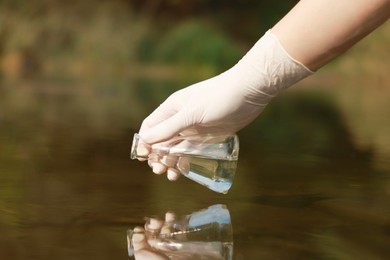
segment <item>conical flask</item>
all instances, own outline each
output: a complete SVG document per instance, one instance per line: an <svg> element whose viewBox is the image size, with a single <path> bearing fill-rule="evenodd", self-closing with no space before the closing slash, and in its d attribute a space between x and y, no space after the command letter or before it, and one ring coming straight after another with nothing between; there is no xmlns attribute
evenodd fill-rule
<svg viewBox="0 0 390 260"><path fill-rule="evenodd" d="M180 136L174 138L168 141L150 145L142 141L139 134L135 134L134 137L131 150L131 159L149 160L149 163L158 162L163 164L179 172L186 177L216 192L226 194L232 185L237 165L239 150L239 141L237 135L202 135Z"/></svg>

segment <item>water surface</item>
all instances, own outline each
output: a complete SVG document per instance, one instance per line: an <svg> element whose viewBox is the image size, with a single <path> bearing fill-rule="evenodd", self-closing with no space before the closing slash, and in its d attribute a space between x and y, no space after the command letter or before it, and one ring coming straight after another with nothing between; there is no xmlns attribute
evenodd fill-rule
<svg viewBox="0 0 390 260"><path fill-rule="evenodd" d="M290 103L297 113L290 114L276 103L259 122L240 133L241 151L235 183L227 195L217 194L183 177L174 183L161 176L154 175L145 163L129 160L129 153L132 137L142 119L166 95L160 93L158 97L143 92L146 88L121 84L75 84L29 83L4 84L0 89L0 196L0 259L127 259L126 230L144 222L143 217L157 215L163 217L166 211L173 211L180 215L187 214L215 204L225 204L229 209L233 223L235 259L386 259L390 253L390 154L375 155L375 149L365 150L356 146L349 133L354 130L346 128L335 107L294 98ZM306 104L301 108L293 103ZM377 167L376 160L380 161L381 168Z"/></svg>

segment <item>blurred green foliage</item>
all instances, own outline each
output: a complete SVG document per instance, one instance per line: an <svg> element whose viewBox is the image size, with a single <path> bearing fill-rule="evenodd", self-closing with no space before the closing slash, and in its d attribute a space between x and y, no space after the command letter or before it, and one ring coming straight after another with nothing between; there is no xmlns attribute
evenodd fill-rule
<svg viewBox="0 0 390 260"><path fill-rule="evenodd" d="M162 61L166 64L181 66L185 65L193 68L204 66L219 71L230 67L249 46L293 5L295 1L278 1L270 3L266 1L162 1L151 0L143 1L108 0L94 1L52 1L40 0L32 2L3 0L0 6L0 58L3 75L15 77L61 74L79 77L89 77L93 74L110 76L127 71L139 63L148 64Z"/></svg>
<svg viewBox="0 0 390 260"><path fill-rule="evenodd" d="M161 42L156 47L156 57L158 61L162 61L170 64L174 63L189 66L208 66L221 71L229 68L235 64L243 54L239 48L233 44L234 42L221 32L214 29L210 26L200 21L194 20L195 21L186 22L175 27L165 35Z"/></svg>

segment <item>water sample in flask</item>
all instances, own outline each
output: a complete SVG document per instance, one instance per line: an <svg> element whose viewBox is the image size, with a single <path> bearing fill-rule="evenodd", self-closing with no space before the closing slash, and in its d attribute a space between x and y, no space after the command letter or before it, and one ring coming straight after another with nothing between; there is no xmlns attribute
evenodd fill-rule
<svg viewBox="0 0 390 260"><path fill-rule="evenodd" d="M138 133L134 137L131 150L131 159L147 160L151 163L156 162L161 163L170 168L179 172L186 177L216 192L226 194L232 185L237 166L239 150L239 141L237 135L201 135L179 136L167 141L151 145L142 141Z"/></svg>

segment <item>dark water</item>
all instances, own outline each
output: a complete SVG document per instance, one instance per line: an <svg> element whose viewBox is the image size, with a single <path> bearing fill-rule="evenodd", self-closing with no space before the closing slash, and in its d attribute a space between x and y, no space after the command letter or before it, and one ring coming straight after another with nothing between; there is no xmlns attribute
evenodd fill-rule
<svg viewBox="0 0 390 260"><path fill-rule="evenodd" d="M187 214L215 204L225 204L229 209L233 223L235 259L387 259L390 255L390 155L375 156L375 152L357 148L338 114L338 110L326 103L311 102L301 97L292 99L287 108L276 102L260 121L241 133L241 154L234 184L228 195L217 194L184 178L172 183L162 176L155 176L145 163L129 160L129 153L132 137L144 116L160 101L162 97L150 97L146 90L97 83L92 87L80 83L76 86L68 83L55 87L47 83L15 83L1 86L0 110L0 259L127 259L126 229L144 224L144 216L163 216L168 211ZM295 114L285 113L293 108ZM376 160L380 160L381 167L377 167ZM149 97L152 101L143 103Z"/></svg>

